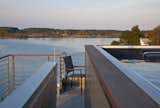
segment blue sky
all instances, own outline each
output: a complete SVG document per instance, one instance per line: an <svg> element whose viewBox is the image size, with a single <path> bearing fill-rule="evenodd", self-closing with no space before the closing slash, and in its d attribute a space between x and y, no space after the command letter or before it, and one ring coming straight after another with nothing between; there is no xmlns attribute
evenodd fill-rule
<svg viewBox="0 0 160 108"><path fill-rule="evenodd" d="M46 27L50 28L73 29L122 29L122 30L131 28L134 25L139 25L141 29L151 29L160 24L160 0L0 0L0 26L14 26L22 28L31 27Z"/></svg>

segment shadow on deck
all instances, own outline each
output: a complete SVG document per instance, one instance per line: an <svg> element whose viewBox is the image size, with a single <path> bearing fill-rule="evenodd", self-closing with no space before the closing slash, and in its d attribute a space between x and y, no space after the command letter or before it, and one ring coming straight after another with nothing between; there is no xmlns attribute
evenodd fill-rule
<svg viewBox="0 0 160 108"><path fill-rule="evenodd" d="M84 108L84 92L82 91L81 90L80 84L77 84L79 83L75 80L74 80L72 88L70 84L71 83L68 83L65 91L63 92L58 96L57 97L57 108Z"/></svg>
<svg viewBox="0 0 160 108"><path fill-rule="evenodd" d="M85 93L81 92L81 88L79 87L73 87L71 90L70 88L65 92L61 94L61 95L57 97L57 108L84 108L84 94Z"/></svg>

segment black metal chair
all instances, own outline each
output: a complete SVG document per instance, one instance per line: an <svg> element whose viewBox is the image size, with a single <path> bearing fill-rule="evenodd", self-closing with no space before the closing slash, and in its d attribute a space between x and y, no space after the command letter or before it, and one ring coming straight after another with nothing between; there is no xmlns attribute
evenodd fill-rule
<svg viewBox="0 0 160 108"><path fill-rule="evenodd" d="M85 72L83 75L82 70L86 69L83 67L85 66L74 66L73 64L72 57L70 56L64 56L63 59L64 59L65 67L66 75L66 79L68 79L68 77L72 77L71 86L72 88L73 82L73 78L76 77L80 77L81 79L81 85L82 83L82 78L85 77ZM80 73L80 74L75 73L76 70L81 72ZM82 84L81 86L81 91L82 89ZM71 73L73 74L70 74Z"/></svg>

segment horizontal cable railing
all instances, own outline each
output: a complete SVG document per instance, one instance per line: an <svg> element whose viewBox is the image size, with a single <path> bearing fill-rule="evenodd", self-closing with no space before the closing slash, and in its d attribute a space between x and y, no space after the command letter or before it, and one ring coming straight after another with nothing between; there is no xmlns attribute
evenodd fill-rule
<svg viewBox="0 0 160 108"><path fill-rule="evenodd" d="M39 107L48 108L56 108L56 81L57 75L56 77L57 71L57 63L50 61L52 62L47 62L45 63L38 69L36 73L29 78L21 85L12 92L12 94L11 94L5 98L5 100L0 103L0 108L41 108Z"/></svg>
<svg viewBox="0 0 160 108"><path fill-rule="evenodd" d="M3 101L5 98L7 96L19 86L28 78L35 73L38 68L43 64L48 61L52 61L57 62L58 80L57 78L58 82L59 83L61 79L61 74L64 73L64 65L62 57L65 55L63 54L9 54L11 55L7 55L0 57L0 101Z"/></svg>
<svg viewBox="0 0 160 108"><path fill-rule="evenodd" d="M35 74L37 69L46 62L49 61L55 61L57 64L57 86L59 87L58 89L60 90L62 85L61 82L62 80L65 76L65 65L63 60L63 56L65 56L65 54L11 54L7 55L0 57L0 101L3 101L7 95L8 96L11 93L19 86L24 83L24 81L30 77L34 74ZM78 52L76 53L68 54L72 56L72 57L74 65L83 66L84 66L85 62L84 52Z"/></svg>
<svg viewBox="0 0 160 108"><path fill-rule="evenodd" d="M5 55L7 56L0 57L0 101L4 99L9 93L9 55Z"/></svg>

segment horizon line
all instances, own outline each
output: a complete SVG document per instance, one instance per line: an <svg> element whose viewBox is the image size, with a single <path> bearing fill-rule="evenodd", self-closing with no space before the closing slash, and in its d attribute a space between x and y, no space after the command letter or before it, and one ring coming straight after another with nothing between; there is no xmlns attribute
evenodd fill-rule
<svg viewBox="0 0 160 108"><path fill-rule="evenodd" d="M58 28L54 27L56 28L52 27L33 27L35 26L29 27L25 27L11 26L0 26L0 28L4 28L2 27L7 28L18 28L19 30L30 29L28 28L34 29L38 29L36 28L43 29L51 29L64 30L112 30L121 31L130 30L133 26L131 28L125 29L115 29L107 28L109 29L105 28ZM158 26L158 25L153 28L151 29L141 29L140 27L140 30L145 31L153 30L154 28Z"/></svg>

